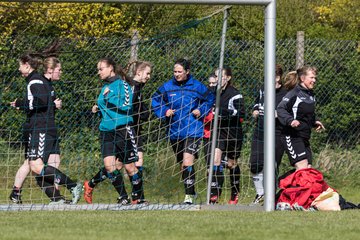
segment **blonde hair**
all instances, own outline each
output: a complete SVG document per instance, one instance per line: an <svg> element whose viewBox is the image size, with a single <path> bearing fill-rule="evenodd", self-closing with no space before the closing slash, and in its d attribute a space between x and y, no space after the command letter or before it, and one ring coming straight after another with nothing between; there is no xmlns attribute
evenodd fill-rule
<svg viewBox="0 0 360 240"><path fill-rule="evenodd" d="M150 62L144 61L135 61L128 63L125 68L122 68L119 64L116 68L115 72L122 77L125 81L130 82L131 82L132 78L133 77L135 76L137 71L145 69L147 67L148 67L152 68L153 66ZM130 71L130 75L129 73ZM135 67L132 67L133 66Z"/></svg>
<svg viewBox="0 0 360 240"><path fill-rule="evenodd" d="M288 73L287 73L284 79L284 86L288 91L294 88L298 83L297 73L296 71L292 71Z"/></svg>
<svg viewBox="0 0 360 240"><path fill-rule="evenodd" d="M60 64L60 60L58 58L51 56L52 57L47 57L43 62L44 71L47 72L48 69L54 69Z"/></svg>
<svg viewBox="0 0 360 240"><path fill-rule="evenodd" d="M284 79L284 86L287 90L291 90L292 89L298 84L301 82L301 76L302 76L306 75L309 71L313 71L316 75L317 71L317 70L315 67L311 66L303 66L303 67L296 70L297 71L292 71L286 74L285 78Z"/></svg>

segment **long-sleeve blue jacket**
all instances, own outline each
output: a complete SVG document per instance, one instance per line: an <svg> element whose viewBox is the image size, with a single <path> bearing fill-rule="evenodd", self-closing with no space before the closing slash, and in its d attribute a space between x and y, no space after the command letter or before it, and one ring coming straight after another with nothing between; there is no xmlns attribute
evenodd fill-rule
<svg viewBox="0 0 360 240"><path fill-rule="evenodd" d="M110 131L115 130L118 126L129 124L133 122L132 113L132 98L133 96L130 85L116 76L117 77L110 78L109 82L105 83L101 91L97 101L99 109L101 112L102 117L99 128L102 131Z"/></svg>
<svg viewBox="0 0 360 240"><path fill-rule="evenodd" d="M175 140L183 139L191 137L195 138L199 138L203 136L203 119L209 112L215 101L215 95L203 84L189 75L187 81L179 82L174 78L163 84L152 96L152 109L156 116L162 120L166 120L169 125L168 132L170 139ZM175 110L173 117L166 117L166 112L170 109ZM191 112L197 108L200 112L201 116L197 118Z"/></svg>

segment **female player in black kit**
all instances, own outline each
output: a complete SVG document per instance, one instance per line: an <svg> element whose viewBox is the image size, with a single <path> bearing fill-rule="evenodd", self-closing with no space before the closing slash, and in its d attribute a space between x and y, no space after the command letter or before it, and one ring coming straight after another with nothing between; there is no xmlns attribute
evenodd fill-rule
<svg viewBox="0 0 360 240"><path fill-rule="evenodd" d="M210 203L214 204L217 203L221 194L224 178L223 167L221 163L222 157L225 157L227 161L227 168L229 168L230 172L231 197L227 204L237 204L238 202L240 186L240 168L237 162L237 160L240 156L243 140L242 122L245 115L244 99L240 93L232 84L232 72L230 67L223 67L222 74L221 90L218 129L218 135L217 144L215 149L215 153L212 184L211 190ZM220 73L220 72L218 68L215 72L217 79Z"/></svg>
<svg viewBox="0 0 360 240"><path fill-rule="evenodd" d="M292 90L287 93L277 107L277 112L278 118L283 127L281 140L284 147L286 147L286 151L289 157L291 165L295 166L296 170L307 168L312 164L312 154L310 146L311 129L315 128L317 132L325 129L322 123L316 119L315 108L315 104L316 102L313 90L316 80L317 68L310 66L304 66L296 71L298 83Z"/></svg>
<svg viewBox="0 0 360 240"><path fill-rule="evenodd" d="M31 171L35 174L35 178L38 184L45 192L51 200L51 204L60 204L65 203L65 200L55 185L66 185L72 194L72 203L74 204L78 202L81 196L81 192L82 184L74 182L67 176L57 169L56 164L47 164L54 153L58 153L58 141L57 128L55 124L55 109L59 103L54 95L54 90L50 83L49 79L39 74L37 70L42 62L40 54L25 54L19 58L19 71L26 80L27 86L26 98L22 99L17 99L10 103L11 106L25 111L26 115L26 121L23 126L23 137L25 144L25 161L22 167L28 164ZM21 189L15 186L9 198L15 203L21 203Z"/></svg>
<svg viewBox="0 0 360 240"><path fill-rule="evenodd" d="M264 179L263 175L264 157L264 88L262 87L259 92L256 102L253 108L252 116L256 120L256 124L253 135L251 148L250 163L250 168L252 175L252 177L256 192L255 198L251 205L263 204L264 196ZM285 150L281 142L281 125L275 113L275 158L277 169L278 170L283 155ZM282 80L283 70L280 65L276 65L275 72L276 103L276 107L288 91L283 87Z"/></svg>

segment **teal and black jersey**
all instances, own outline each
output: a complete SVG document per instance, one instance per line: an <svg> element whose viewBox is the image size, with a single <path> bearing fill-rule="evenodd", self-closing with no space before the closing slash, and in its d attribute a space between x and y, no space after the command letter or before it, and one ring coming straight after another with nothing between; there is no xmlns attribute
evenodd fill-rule
<svg viewBox="0 0 360 240"><path fill-rule="evenodd" d="M101 91L97 101L100 112L101 110L102 119L99 128L102 131L110 131L114 130L120 126L121 126L133 123L132 112L132 108L133 94L130 86L126 81L121 80L119 76L115 76L107 80L107 83L103 87Z"/></svg>

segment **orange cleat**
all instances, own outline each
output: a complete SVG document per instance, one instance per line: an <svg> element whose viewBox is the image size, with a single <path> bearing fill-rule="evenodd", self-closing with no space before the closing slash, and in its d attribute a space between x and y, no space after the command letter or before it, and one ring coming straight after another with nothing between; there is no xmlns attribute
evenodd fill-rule
<svg viewBox="0 0 360 240"><path fill-rule="evenodd" d="M85 181L84 184L83 189L84 187L84 197L85 201L89 204L92 204L92 199L93 189L95 188L91 188L89 185L89 181Z"/></svg>
<svg viewBox="0 0 360 240"><path fill-rule="evenodd" d="M210 204L217 204L219 199L218 195L214 195L212 196L211 196L210 200Z"/></svg>
<svg viewBox="0 0 360 240"><path fill-rule="evenodd" d="M149 202L147 200L143 199L139 199L135 200L132 200L131 203L133 205L141 205L139 204L149 205Z"/></svg>
<svg viewBox="0 0 360 240"><path fill-rule="evenodd" d="M239 196L238 192L237 194L231 196L231 198L228 202L228 204L235 205L238 203Z"/></svg>

